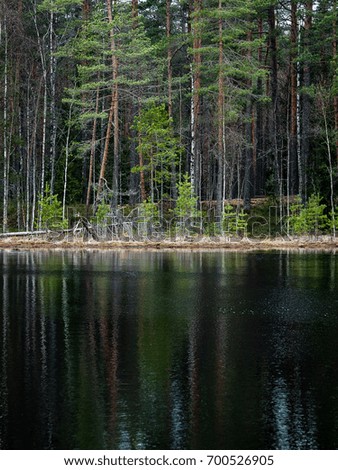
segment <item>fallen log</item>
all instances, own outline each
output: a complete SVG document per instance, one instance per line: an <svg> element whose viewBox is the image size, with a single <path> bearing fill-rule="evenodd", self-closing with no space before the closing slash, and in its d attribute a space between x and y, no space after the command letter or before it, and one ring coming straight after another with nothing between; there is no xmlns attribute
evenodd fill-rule
<svg viewBox="0 0 338 470"><path fill-rule="evenodd" d="M45 234L50 233L48 230L44 230L42 231L35 231L17 232L10 232L0 233L0 238L14 237L19 236L24 236L41 235Z"/></svg>

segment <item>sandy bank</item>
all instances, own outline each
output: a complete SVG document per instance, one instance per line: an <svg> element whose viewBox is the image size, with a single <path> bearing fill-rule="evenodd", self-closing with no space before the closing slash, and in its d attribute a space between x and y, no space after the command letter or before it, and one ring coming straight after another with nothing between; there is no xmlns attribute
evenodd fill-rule
<svg viewBox="0 0 338 470"><path fill-rule="evenodd" d="M196 240L172 240L150 241L100 241L88 240L90 241L63 239L59 240L36 237L10 237L0 239L0 250L91 250L195 250L213 250L246 251L293 250L318 250L334 252L338 251L338 238L325 237L314 239L308 238L286 239L282 238L272 239L245 239L239 240L211 239L207 238Z"/></svg>

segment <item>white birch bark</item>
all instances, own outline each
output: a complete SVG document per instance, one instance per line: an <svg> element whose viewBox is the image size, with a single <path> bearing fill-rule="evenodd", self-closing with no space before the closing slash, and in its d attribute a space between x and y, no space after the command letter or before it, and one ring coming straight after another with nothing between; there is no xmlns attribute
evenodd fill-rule
<svg viewBox="0 0 338 470"><path fill-rule="evenodd" d="M42 196L44 194L45 182L45 168L46 146L46 140L47 118L48 103L47 84L47 67L43 44L40 34L37 21L37 5L35 0L33 6L33 19L37 36L41 65L42 69L44 90L43 107L43 118L42 133L41 156L41 171L40 192ZM39 227L41 227L41 218L39 215Z"/></svg>
<svg viewBox="0 0 338 470"><path fill-rule="evenodd" d="M4 25L3 29L4 41L4 86L3 109L3 158L4 162L3 167L3 232L7 232L8 222L8 194L9 184L8 179L9 177L8 172L9 164L8 141L8 137L7 133L8 127L8 115L7 111L8 101L8 44L7 23L7 19L5 14L4 17Z"/></svg>
<svg viewBox="0 0 338 470"><path fill-rule="evenodd" d="M71 127L72 107L72 103L70 106L68 118L68 125L66 141L65 153L65 157L64 178L63 192L62 213L62 217L63 221L65 219L66 201L67 188L68 176L69 154L70 146L70 137Z"/></svg>
<svg viewBox="0 0 338 470"><path fill-rule="evenodd" d="M194 194L195 192L196 179L195 170L195 155L196 151L195 132L195 120L194 97L194 78L192 66L191 64L191 141L190 164L190 172L191 184L193 192Z"/></svg>
<svg viewBox="0 0 338 470"><path fill-rule="evenodd" d="M27 91L26 114L26 190L25 194L26 202L26 209L25 226L27 232L29 230L30 214L30 180L31 146L30 109L30 79L27 85Z"/></svg>
<svg viewBox="0 0 338 470"><path fill-rule="evenodd" d="M49 44L49 68L50 78L50 92L51 96L50 101L50 109L51 129L50 152L50 169L51 173L50 182L51 194L54 194L55 172L56 148L57 127L56 106L56 59L54 55L55 50L54 27L54 14L51 10L50 17Z"/></svg>
<svg viewBox="0 0 338 470"><path fill-rule="evenodd" d="M334 238L336 235L336 222L335 218L334 195L334 187L333 174L332 155L331 148L329 131L327 119L327 112L326 108L323 94L321 94L321 104L325 130L325 137L327 149L328 159L329 166L328 167L330 182L330 198L331 210L332 230L332 234Z"/></svg>

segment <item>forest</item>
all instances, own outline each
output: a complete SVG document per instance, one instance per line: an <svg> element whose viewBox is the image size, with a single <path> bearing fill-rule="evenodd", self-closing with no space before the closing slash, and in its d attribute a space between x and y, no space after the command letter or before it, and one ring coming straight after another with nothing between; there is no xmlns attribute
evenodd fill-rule
<svg viewBox="0 0 338 470"><path fill-rule="evenodd" d="M2 232L36 230L48 225L50 219L58 218L57 227L70 227L75 214L101 220L122 210L127 214L136 209L147 215L157 213L163 218L208 215L208 220L229 232L239 230L257 203L277 206L279 215L287 217L287 232L301 233L314 228L336 234L338 147L337 0L130 0L1 0L0 15L0 168L1 214Z"/></svg>

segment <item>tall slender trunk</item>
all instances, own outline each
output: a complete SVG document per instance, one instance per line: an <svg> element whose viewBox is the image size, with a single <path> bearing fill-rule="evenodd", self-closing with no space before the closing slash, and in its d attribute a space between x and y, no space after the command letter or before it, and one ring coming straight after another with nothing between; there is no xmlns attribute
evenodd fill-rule
<svg viewBox="0 0 338 470"><path fill-rule="evenodd" d="M44 94L43 103L43 114L42 133L41 156L41 169L40 192L42 196L44 194L45 184L45 165L46 143L47 116L48 99L47 80L47 68L43 45L38 26L37 15L37 7L36 0L34 0L33 7L33 19L38 41L38 46L41 64L43 77ZM41 220L39 220L39 228L41 224Z"/></svg>
<svg viewBox="0 0 338 470"><path fill-rule="evenodd" d="M19 149L19 163L18 170L16 194L17 202L17 230L20 231L23 226L22 219L23 219L22 214L22 210L21 203L22 205L23 179L23 174L24 168L23 161L23 151L22 144L20 144ZM21 105L19 105L19 125L18 134L20 141L20 143L23 142L23 126Z"/></svg>
<svg viewBox="0 0 338 470"><path fill-rule="evenodd" d="M140 175L132 170L135 166L139 165L137 149L137 131L132 126L128 126L128 132L130 127L131 127L130 132L126 134L130 136L130 164L129 187L129 204L133 205L137 203L140 184ZM137 105L132 98L130 106L130 115L128 115L129 121L130 124L134 122L134 119L137 113Z"/></svg>
<svg viewBox="0 0 338 470"><path fill-rule="evenodd" d="M116 207L118 202L119 186L119 123L119 93L117 81L118 67L118 61L116 56L114 56L114 85L113 104L114 126L114 148L113 146L114 153L113 176L113 184L112 188L113 194L113 201L112 203L113 207Z"/></svg>
<svg viewBox="0 0 338 470"><path fill-rule="evenodd" d="M23 186L24 178L24 150L23 146L24 134L24 104L21 100L20 86L21 66L21 61L19 57L16 61L16 70L15 74L16 78L16 87L17 91L16 94L18 101L17 108L18 106L18 132L19 142L18 149L19 155L17 173L16 193L17 205L17 230L21 230L22 227L24 227L24 217L22 209L24 185ZM21 29L22 27L22 0L18 0L18 28ZM15 114L13 112L13 117Z"/></svg>
<svg viewBox="0 0 338 470"><path fill-rule="evenodd" d="M140 172L140 186L141 198L141 202L146 201L147 198L145 184L145 178L143 168L144 162L141 144L141 133L139 132L138 136L138 140L139 146L138 144L139 150L139 164L141 169ZM139 110L140 108L140 103L139 105Z"/></svg>
<svg viewBox="0 0 338 470"><path fill-rule="evenodd" d="M291 5L291 33L290 56L290 143L289 141L290 148L289 152L290 156L290 189L292 194L296 194L298 192L297 181L298 153L297 138L297 128L298 130L297 121L297 65L296 61L297 49L297 40L298 36L297 25L297 4L296 0L292 0Z"/></svg>
<svg viewBox="0 0 338 470"><path fill-rule="evenodd" d="M171 35L171 0L166 0L166 25L167 49L167 66L168 88L168 114L170 119L172 119L173 113L173 96L172 87L173 75L172 58ZM171 166L171 190L173 199L175 200L177 199L176 178L176 165L174 161Z"/></svg>
<svg viewBox="0 0 338 470"><path fill-rule="evenodd" d="M35 221L35 215L37 195L37 190L38 184L36 176L36 158L37 140L38 118L40 106L41 90L43 86L43 79L41 79L35 104L36 105L32 107L35 109L34 122L32 133L30 154L31 156L31 162L29 176L27 180L32 188L32 195L30 223L30 228L33 232Z"/></svg>
<svg viewBox="0 0 338 470"><path fill-rule="evenodd" d="M119 92L117 80L118 76L118 66L119 68L118 59L116 53L116 42L114 29L112 28L110 33L111 37L112 62L113 74L113 108L114 124L113 122L114 130L114 140L113 153L114 157L113 162L113 186L112 184L113 197L112 204L114 208L118 205L119 182ZM109 21L111 24L113 20L111 8L108 13L109 15ZM116 3L116 0L113 1Z"/></svg>
<svg viewBox="0 0 338 470"><path fill-rule="evenodd" d="M140 137L137 133L136 129L132 125L131 132L130 161L131 172L130 175L130 196L129 200L131 205L134 205L137 201L138 192L140 192L141 202L146 199L145 184L144 173L142 169L139 174L131 170L138 165L142 168L143 162L143 158L141 148L139 145L139 151L137 151L137 140L140 144ZM134 122L135 117L141 110L141 97L139 94L137 101L132 97L130 122ZM132 26L135 31L138 27L139 22L138 19L138 0L132 0ZM136 72L136 80L139 80L139 72Z"/></svg>
<svg viewBox="0 0 338 470"><path fill-rule="evenodd" d="M56 66L55 49L54 26L54 14L52 10L50 13L49 46L49 62L50 96L50 122L51 126L50 149L50 184L51 194L54 194L55 174L56 148L57 129L56 106Z"/></svg>
<svg viewBox="0 0 338 470"><path fill-rule="evenodd" d="M171 0L166 0L166 35L168 43L167 48L167 65L168 87L168 113L170 118L172 118L173 103L172 100L172 79L173 75L172 68L172 50L170 42L171 38Z"/></svg>
<svg viewBox="0 0 338 470"><path fill-rule="evenodd" d="M113 168L114 172L113 179L113 206L116 206L117 202L118 180L118 135L119 131L118 124L118 86L117 82L118 70L118 62L115 51L116 46L115 41L115 32L112 24L113 22L113 18L111 0L106 0L108 16L108 21L111 26L110 33L110 47L112 55L112 74L113 84L111 92L111 100L106 132L105 139L105 143L100 172L96 200L96 204L99 202L105 179L105 174L108 158L108 154L110 142L112 126L114 125L114 164Z"/></svg>
<svg viewBox="0 0 338 470"><path fill-rule="evenodd" d="M310 64L308 59L306 59L303 68L303 87L304 91L302 95L302 108L301 112L302 116L301 123L301 150L299 158L300 158L301 164L299 168L300 192L303 201L305 203L307 191L306 171L310 150L310 131L311 103L311 98L306 89L310 87L311 83ZM306 2L306 12L304 24L304 39L303 44L305 56L310 45L310 39L309 37L312 24L312 16L313 2L311 0Z"/></svg>
<svg viewBox="0 0 338 470"><path fill-rule="evenodd" d="M34 128L32 140L33 140L31 153L32 157L31 182L32 186L32 193L31 216L31 231L33 231L35 222L35 218L36 206L38 186L37 177L37 160L36 156L37 142L38 114L40 98L40 92L39 92L37 100L36 110L34 124Z"/></svg>
<svg viewBox="0 0 338 470"><path fill-rule="evenodd" d="M193 5L193 11L194 15L192 21L193 47L192 81L191 115L191 150L190 167L191 181L195 194L199 195L201 191L200 186L200 148L199 127L200 103L201 73L201 30L200 19L202 4L202 0L194 0Z"/></svg>
<svg viewBox="0 0 338 470"><path fill-rule="evenodd" d="M252 100L251 93L247 99L246 111L245 136L246 145L245 152L245 165L244 170L243 193L243 204L245 210L249 210L251 204L252 182L252 160L253 156L252 145ZM248 46L247 56L249 63L251 60L252 53L251 49L251 45ZM247 35L247 41L249 45L252 40L252 33L250 30ZM250 78L247 82L248 90L250 90L252 86L252 81Z"/></svg>
<svg viewBox="0 0 338 470"><path fill-rule="evenodd" d="M8 42L7 19L6 12L3 19L4 51L4 77L3 104L3 232L7 232L8 224L8 214L9 172L9 160L8 137L8 108L7 110L8 102Z"/></svg>
<svg viewBox="0 0 338 470"><path fill-rule="evenodd" d="M320 93L321 104L323 117L324 118L325 136L328 158L329 167L330 189L331 216L332 224L332 233L335 238L336 234L336 218L334 200L334 190L333 173L334 175L333 169L331 149L331 144L330 140L328 124L327 119L327 112L326 108L325 103L324 93Z"/></svg>
<svg viewBox="0 0 338 470"><path fill-rule="evenodd" d="M32 149L33 139L33 135L31 131L31 108L30 86L31 86L30 77L28 77L27 87L26 114L26 219L25 223L26 231L28 232L30 228L30 214L31 192L31 160L33 153ZM36 96L39 97L40 93Z"/></svg>
<svg viewBox="0 0 338 470"><path fill-rule="evenodd" d="M279 169L280 165L279 158L279 126L280 128L278 89L278 72L277 49L277 36L275 10L275 6L270 6L268 13L269 28L270 56L270 65L271 69L270 76L270 90L272 106L271 111L271 116L269 124L270 137L274 163L275 196L279 196L280 178L280 174Z"/></svg>
<svg viewBox="0 0 338 470"><path fill-rule="evenodd" d="M111 102L108 117L107 127L105 135L105 141L102 160L101 163L97 194L96 195L96 205L99 203L101 194L102 192L105 179L105 173L108 157L108 153L110 141L113 118L114 109L113 94L111 96Z"/></svg>
<svg viewBox="0 0 338 470"><path fill-rule="evenodd" d="M26 113L26 195L25 193L26 199L26 210L25 223L26 231L29 231L30 209L30 190L31 182L30 178L31 164L31 128L30 115L31 111L30 96L30 76L27 83L27 90Z"/></svg>
<svg viewBox="0 0 338 470"><path fill-rule="evenodd" d="M221 217L223 210L223 206L222 202L224 198L222 194L223 185L223 179L226 175L223 175L224 143L224 82L223 59L224 48L223 39L223 21L221 17L222 4L222 0L219 0L218 6L219 12L218 28L219 36L219 55L218 90L218 145L217 162L216 169L217 167L216 182L216 213L218 217Z"/></svg>
<svg viewBox="0 0 338 470"><path fill-rule="evenodd" d="M89 31L90 27L91 16L92 0L82 0L82 29L86 32L86 36L90 35ZM81 191L82 195L81 199L86 200L86 196L88 187L88 152L84 151L82 160L81 187ZM82 124L81 130L81 134L80 139L86 142L91 141L91 126L89 122L87 122ZM81 93L81 99L84 110L88 103L88 96L85 91ZM81 66L88 67L90 62L86 57L80 60ZM104 142L104 136L101 141ZM96 78L99 80L99 77Z"/></svg>
<svg viewBox="0 0 338 470"><path fill-rule="evenodd" d="M44 87L43 110L43 116L42 137L41 160L41 182L40 191L42 196L44 194L45 184L45 166L46 144L47 122L47 111L48 113L47 107L48 103L47 82L47 74L45 70L43 74Z"/></svg>
<svg viewBox="0 0 338 470"><path fill-rule="evenodd" d="M68 173L69 160L70 146L70 137L71 129L72 107L72 102L70 105L68 117L68 126L66 139L65 152L64 176L63 194L62 207L62 219L65 220L66 212L66 197L67 193Z"/></svg>
<svg viewBox="0 0 338 470"><path fill-rule="evenodd" d="M337 2L338 1L334 0L333 7L334 14L333 19L333 37L332 48L334 65L335 75L335 80L337 80L337 65L338 67L337 60L337 19L336 21L337 15ZM338 94L336 93L333 100L334 102L334 108L335 130L335 134L336 138L335 142L336 152L336 164L338 169Z"/></svg>
<svg viewBox="0 0 338 470"><path fill-rule="evenodd" d="M190 115L191 123L190 121L191 131L191 137L190 160L190 175L192 188L195 193L196 190L196 149L195 151L196 146L196 142L195 137L196 132L195 119L196 121L194 102L194 89L193 68L191 64L191 93L192 95L190 105Z"/></svg>
<svg viewBox="0 0 338 470"><path fill-rule="evenodd" d="M255 133L252 135L255 136L255 144L254 167L254 186L255 194L262 194L265 181L264 174L264 163L263 159L264 151L264 143L263 114L263 108L262 103L256 102L256 124ZM258 96L263 96L263 81L261 77L257 77L257 92ZM259 67L263 67L263 49L261 44L258 49L258 59ZM263 36L263 21L261 17L258 20L258 31L259 39L262 40Z"/></svg>
<svg viewBox="0 0 338 470"><path fill-rule="evenodd" d="M93 183L94 167L95 158L96 142L97 119L95 116L93 123L91 142L90 156L89 169L88 181L86 201L86 213L88 217L89 211L91 191ZM98 114L99 108L99 90L97 88L96 95L95 113Z"/></svg>

